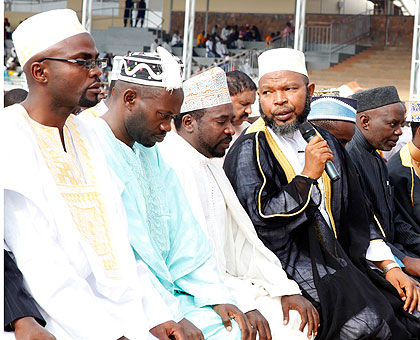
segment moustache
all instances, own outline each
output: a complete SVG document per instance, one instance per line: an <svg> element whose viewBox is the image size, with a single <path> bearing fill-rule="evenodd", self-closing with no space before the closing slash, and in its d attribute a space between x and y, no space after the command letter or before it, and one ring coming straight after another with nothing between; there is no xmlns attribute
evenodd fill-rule
<svg viewBox="0 0 420 340"><path fill-rule="evenodd" d="M226 143L230 143L232 140L233 139L232 136L229 136L225 138L218 143L220 144L226 142Z"/></svg>

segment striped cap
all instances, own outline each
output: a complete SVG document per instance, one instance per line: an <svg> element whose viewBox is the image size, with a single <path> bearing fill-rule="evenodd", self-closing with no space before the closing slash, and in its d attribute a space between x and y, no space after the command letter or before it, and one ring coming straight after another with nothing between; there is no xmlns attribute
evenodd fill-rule
<svg viewBox="0 0 420 340"><path fill-rule="evenodd" d="M307 119L310 121L321 120L330 120L347 121L355 123L356 122L357 104L357 100L349 98L329 96L324 96L322 97L313 97L311 104L311 109Z"/></svg>

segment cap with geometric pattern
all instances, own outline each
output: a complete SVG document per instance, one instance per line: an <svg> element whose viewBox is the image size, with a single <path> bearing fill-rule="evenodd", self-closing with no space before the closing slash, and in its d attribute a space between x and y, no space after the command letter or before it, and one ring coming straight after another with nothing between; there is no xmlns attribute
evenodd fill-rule
<svg viewBox="0 0 420 340"><path fill-rule="evenodd" d="M181 113L193 111L217 106L229 103L231 103L226 77L226 73L219 67L214 67L214 68L192 77L185 81L183 85L184 95L184 101L181 108Z"/></svg>

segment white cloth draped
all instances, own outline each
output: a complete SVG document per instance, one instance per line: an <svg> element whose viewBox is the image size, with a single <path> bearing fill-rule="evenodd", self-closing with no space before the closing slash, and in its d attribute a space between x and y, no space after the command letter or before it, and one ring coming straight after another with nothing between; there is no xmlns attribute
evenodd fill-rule
<svg viewBox="0 0 420 340"><path fill-rule="evenodd" d="M5 242L14 254L19 268L23 273L28 290L39 304L42 314L47 322L46 328L60 340L72 339L85 340L115 340L124 335L131 340L137 339L141 340L150 338L149 329L172 318L164 302L151 284L147 267L142 263L137 264L129 244L126 218L124 208L120 199L121 186L107 166L104 156L90 130L76 117L71 118L77 129L68 129L67 150L77 150L88 155L91 160L91 167L96 178L96 186L100 191L108 223L106 231L95 229L104 233L115 262L115 270L109 270L101 252L107 252L101 243L95 247L80 230L80 224L87 229L94 227L95 214L78 224L74 222L72 211L57 186L39 146L34 132L25 117L26 112L22 105L15 105L3 110L0 115L2 174L5 190L4 200L5 208L4 224L5 230ZM79 149L78 139L84 142L85 149ZM69 190L74 186L68 184Z"/></svg>
<svg viewBox="0 0 420 340"><path fill-rule="evenodd" d="M217 163L201 154L180 136L171 131L159 146L164 159L173 167L182 184L194 214L208 236L212 245L217 264L225 283L230 289L238 303L238 307L244 312L258 308L270 323L273 339L302 339L306 338L304 334L298 331L301 316L293 310L290 315L291 321L287 327L283 326L282 321L283 317L280 297L286 295L301 294L297 283L288 279L277 257L265 247L257 235L250 219L241 205L230 183L223 170Z"/></svg>

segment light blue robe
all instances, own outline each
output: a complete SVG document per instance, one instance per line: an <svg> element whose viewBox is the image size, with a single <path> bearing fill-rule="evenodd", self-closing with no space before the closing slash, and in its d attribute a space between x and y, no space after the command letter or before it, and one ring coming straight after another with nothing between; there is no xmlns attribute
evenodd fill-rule
<svg viewBox="0 0 420 340"><path fill-rule="evenodd" d="M105 121L99 118L94 118L94 127L102 143L109 164L124 186L122 197L127 215L131 245L137 259L144 261L155 276L152 280L171 310L176 322L185 317L203 332L205 339L240 339L240 329L236 322L232 320L233 331L227 332L221 321L220 316L210 307L213 305L227 303L235 304L235 301L220 279L208 239L195 219L181 185L174 171L163 161L156 146L147 148L137 143L131 148L117 139Z"/></svg>

